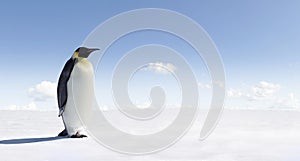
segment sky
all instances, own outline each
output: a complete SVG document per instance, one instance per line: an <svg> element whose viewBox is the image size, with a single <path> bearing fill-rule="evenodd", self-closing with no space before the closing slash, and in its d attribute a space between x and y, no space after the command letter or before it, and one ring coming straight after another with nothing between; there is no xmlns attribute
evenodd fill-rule
<svg viewBox="0 0 300 161"><path fill-rule="evenodd" d="M143 8L162 8L172 10L183 14L191 18L202 26L210 36L216 45L223 61L226 77L227 97L225 103L225 108L247 108L296 109L300 107L300 81L298 69L300 69L300 2L295 0L288 1L255 0L203 1L193 0L189 1L157 0L148 1L144 0L130 0L118 1L114 0L92 1L15 1L2 1L0 7L1 24L0 29L0 47L1 55L0 72L2 76L0 84L0 109L56 109L55 91L57 80L63 65L77 47L81 45L89 33L100 24L111 17L126 11ZM143 32L136 35L130 35L122 41L123 45L112 47L110 52L123 53L131 47L155 42L165 44L189 54L185 55L193 67L199 84L200 97L208 103L211 87L208 73L201 58L194 58L191 50L174 38L160 34ZM146 71L154 71L149 77L157 77L166 83L174 82L174 78L158 69L150 66L150 70L144 70L141 74ZM113 64L121 55L107 54L107 61L102 69L104 76L113 68ZM133 91L134 100L143 104L147 99L147 93L141 96ZM138 83L143 75L138 75L132 80ZM175 95L171 99L175 105L179 96ZM139 92L147 92L145 85L138 86L142 88ZM128 86L136 86L133 82ZM123 41L127 39L135 41ZM98 70L99 78L102 78ZM103 90L104 94L109 91Z"/></svg>

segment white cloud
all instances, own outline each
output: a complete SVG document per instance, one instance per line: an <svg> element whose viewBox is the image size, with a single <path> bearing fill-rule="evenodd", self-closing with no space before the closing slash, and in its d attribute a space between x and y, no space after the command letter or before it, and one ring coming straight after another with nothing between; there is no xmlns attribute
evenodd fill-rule
<svg viewBox="0 0 300 161"><path fill-rule="evenodd" d="M10 105L6 108L4 109L9 110L38 110L37 106L35 102L31 102L27 105L22 106L14 105Z"/></svg>
<svg viewBox="0 0 300 161"><path fill-rule="evenodd" d="M262 81L245 89L232 89L232 88L227 91L227 94L228 98L235 98L229 100L230 104L228 104L229 108L232 108L229 106L238 106L242 108L247 107L247 108L262 109L296 109L300 108L300 102L299 100L294 93L284 93L280 90L281 86L278 84L265 81Z"/></svg>
<svg viewBox="0 0 300 161"><path fill-rule="evenodd" d="M146 102L144 103L136 104L136 107L140 109L146 109L150 107L151 107L151 103L150 102Z"/></svg>
<svg viewBox="0 0 300 161"><path fill-rule="evenodd" d="M231 88L227 91L227 96L233 98L240 98L241 97L245 95L240 91L241 90Z"/></svg>
<svg viewBox="0 0 300 161"><path fill-rule="evenodd" d="M33 87L30 87L28 90L28 95L30 99L30 102L26 105L18 105L14 104L10 105L3 109L10 110L50 110L55 109L57 108L56 101L56 90L57 86L56 83L55 83L48 81L43 81Z"/></svg>
<svg viewBox="0 0 300 161"><path fill-rule="evenodd" d="M42 81L42 82L38 84L33 87L29 88L28 93L29 91L29 96L33 98L36 101L46 101L50 99L56 98L56 90L57 86L56 83L55 83L48 81Z"/></svg>
<svg viewBox="0 0 300 161"><path fill-rule="evenodd" d="M216 80L218 81L214 81L213 84L222 88L225 88L225 82L224 81Z"/></svg>
<svg viewBox="0 0 300 161"><path fill-rule="evenodd" d="M239 98L243 97L249 99L250 101L257 100L266 100L275 98L276 94L279 90L281 85L273 83L264 81L262 81L250 87L248 90L244 91L237 89L230 88L227 92L227 96L230 97Z"/></svg>
<svg viewBox="0 0 300 161"><path fill-rule="evenodd" d="M300 108L300 102L298 98L297 99L294 93L289 93L287 97L281 98L277 98L276 102L276 106L274 107L279 107L294 108Z"/></svg>
<svg viewBox="0 0 300 161"><path fill-rule="evenodd" d="M254 99L266 99L273 98L275 93L280 89L280 85L264 81L262 81L258 83L260 84L255 85L252 87L251 88L251 92L249 96L249 98Z"/></svg>
<svg viewBox="0 0 300 161"><path fill-rule="evenodd" d="M211 89L211 84L208 84L207 82L207 84L199 82L198 83L199 88L206 89Z"/></svg>
<svg viewBox="0 0 300 161"><path fill-rule="evenodd" d="M162 74L170 74L171 71L171 73L175 72L176 68L173 64L169 63L158 62L154 63L150 63L144 68L143 69L143 70L148 71L154 71L155 73Z"/></svg>

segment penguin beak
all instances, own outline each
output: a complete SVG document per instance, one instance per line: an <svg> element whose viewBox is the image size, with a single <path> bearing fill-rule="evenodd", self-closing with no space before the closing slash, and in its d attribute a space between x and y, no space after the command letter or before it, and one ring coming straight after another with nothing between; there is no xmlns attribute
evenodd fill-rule
<svg viewBox="0 0 300 161"><path fill-rule="evenodd" d="M95 51L99 50L101 49L95 48L92 48L88 49L88 52L89 54Z"/></svg>
<svg viewBox="0 0 300 161"><path fill-rule="evenodd" d="M87 58L88 58L91 53L95 51L99 50L101 49L95 48L83 48L80 52L79 50L79 54L78 57Z"/></svg>

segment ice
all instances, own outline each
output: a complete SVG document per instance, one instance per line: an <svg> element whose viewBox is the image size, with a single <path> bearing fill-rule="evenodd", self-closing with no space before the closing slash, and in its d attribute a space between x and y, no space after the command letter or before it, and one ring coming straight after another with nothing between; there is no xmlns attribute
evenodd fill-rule
<svg viewBox="0 0 300 161"><path fill-rule="evenodd" d="M57 112L51 111L0 111L0 112L0 161L17 161L21 160L28 161L81 161L85 160L92 161L100 160L111 161L122 161L126 160L139 161L147 160L156 161L175 161L179 160L186 161L268 161L293 161L300 160L300 156L298 153L300 149L300 112L294 111L232 110L225 110L219 124L213 133L204 141L198 141L201 125L198 120L189 132L177 143L164 151L155 154L138 156L127 155L118 153L110 150L99 144L91 138L60 138L55 136L64 128L61 119L57 117Z"/></svg>

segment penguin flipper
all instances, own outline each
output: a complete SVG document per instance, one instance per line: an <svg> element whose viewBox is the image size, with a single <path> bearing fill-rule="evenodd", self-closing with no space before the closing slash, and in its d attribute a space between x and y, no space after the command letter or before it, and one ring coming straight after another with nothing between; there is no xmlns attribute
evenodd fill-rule
<svg viewBox="0 0 300 161"><path fill-rule="evenodd" d="M57 88L57 95L59 111L59 116L61 116L61 115L64 111L68 96L67 89L67 84L71 75L72 71L77 60L77 59L70 58L66 63L60 75Z"/></svg>
<svg viewBox="0 0 300 161"><path fill-rule="evenodd" d="M62 116L63 112L64 112L64 108L60 108L59 110L59 114L58 117Z"/></svg>

